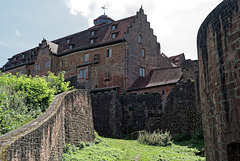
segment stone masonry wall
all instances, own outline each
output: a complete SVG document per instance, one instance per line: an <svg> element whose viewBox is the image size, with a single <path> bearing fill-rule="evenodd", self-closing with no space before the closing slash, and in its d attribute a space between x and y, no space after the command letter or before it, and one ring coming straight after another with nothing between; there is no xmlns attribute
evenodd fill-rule
<svg viewBox="0 0 240 161"><path fill-rule="evenodd" d="M60 160L63 152L63 149L66 143L70 143L75 145L79 143L79 141L92 141L94 138L94 132L92 116L92 112L90 96L88 92L84 90L80 90L67 92L57 95L46 112L42 115L33 121L15 130L4 135L0 136L0 160L4 161L9 160L19 161L26 160L33 161L37 160L41 161L54 160Z"/></svg>
<svg viewBox="0 0 240 161"><path fill-rule="evenodd" d="M186 81L182 81L177 84L172 90L167 99L162 116L160 117L150 117L149 120L148 124L146 127L148 131L151 131L155 129L166 129L170 131L173 135L180 133L184 133L190 135L195 131L202 128L201 117L201 115L200 110L197 109L195 97L195 88L194 84L195 83L190 80Z"/></svg>
<svg viewBox="0 0 240 161"><path fill-rule="evenodd" d="M207 17L202 24L198 32L198 36L197 40L199 61L200 89L201 106L205 141L206 157L207 160L216 160L220 161L231 160L240 160L239 153L240 143L240 66L240 19L239 0L225 0L217 6Z"/></svg>
<svg viewBox="0 0 240 161"><path fill-rule="evenodd" d="M163 103L161 95L152 95L148 94L144 95L117 95L116 92L100 93L92 95L93 109L93 113L94 125L96 130L100 135L105 136L114 136L118 135L122 133L129 134L136 131L144 130L153 131L159 129L166 129L170 130L173 134L182 133L186 133L191 135L193 131L197 130L202 128L200 111L201 110L197 109L195 97L195 89L194 82L189 80L184 82L181 82L174 87L168 97L167 102Z"/></svg>

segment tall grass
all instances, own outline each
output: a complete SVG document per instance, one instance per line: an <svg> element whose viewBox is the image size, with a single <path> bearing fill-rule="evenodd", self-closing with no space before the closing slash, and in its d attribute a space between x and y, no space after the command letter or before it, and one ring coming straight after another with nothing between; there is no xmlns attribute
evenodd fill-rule
<svg viewBox="0 0 240 161"><path fill-rule="evenodd" d="M142 143L149 144L147 145L162 146L167 146L172 145L172 137L168 131L167 130L164 132L161 130L157 130L159 131L155 131L152 133L150 133L146 131L143 131L139 132L138 141Z"/></svg>

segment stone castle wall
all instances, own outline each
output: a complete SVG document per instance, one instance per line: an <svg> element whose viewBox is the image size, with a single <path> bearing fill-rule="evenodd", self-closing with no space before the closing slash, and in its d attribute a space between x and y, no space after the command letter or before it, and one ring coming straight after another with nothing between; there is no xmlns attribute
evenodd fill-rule
<svg viewBox="0 0 240 161"><path fill-rule="evenodd" d="M41 161L54 160L61 160L61 158L65 144L70 143L76 145L81 141L92 141L94 138L94 132L92 116L92 109L90 97L89 92L82 90L67 92L57 95L46 112L42 115L36 119L29 123L15 130L4 135L0 136L0 160L4 161L8 160L12 160L16 161L21 160L26 160L33 161L37 160Z"/></svg>
<svg viewBox="0 0 240 161"><path fill-rule="evenodd" d="M129 134L133 132L144 130L153 131L159 129L166 129L170 130L173 135L178 133L182 133L191 134L196 130L202 128L200 111L196 105L195 86L193 81L189 80L187 81L181 82L174 87L168 97L166 102L161 100L163 96L154 94L138 95L117 95L115 91L111 91L100 93L92 94L93 111L94 126L96 130L100 135L105 136L114 136L119 135L122 133Z"/></svg>
<svg viewBox="0 0 240 161"><path fill-rule="evenodd" d="M240 19L239 0L225 0L217 6L207 17L202 24L198 32L198 36L197 40L199 61L200 89L201 106L205 141L206 157L207 160L216 160L220 161L227 160L239 160L240 136L240 67Z"/></svg>

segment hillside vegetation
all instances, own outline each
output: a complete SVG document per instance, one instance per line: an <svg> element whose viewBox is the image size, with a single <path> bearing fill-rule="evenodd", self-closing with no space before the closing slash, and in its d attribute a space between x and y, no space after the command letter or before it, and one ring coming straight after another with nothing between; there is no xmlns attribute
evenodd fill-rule
<svg viewBox="0 0 240 161"><path fill-rule="evenodd" d="M93 143L84 143L82 142L76 147L69 144L65 146L65 151L62 157L62 161L84 161L88 160L95 161L201 161L206 159L195 154L199 151L191 145L189 144L190 139L187 143L189 145L184 145L185 141L181 142L182 145L176 143L166 144L158 146L148 145L148 143L144 143L140 140L127 140L107 138L97 136Z"/></svg>
<svg viewBox="0 0 240 161"><path fill-rule="evenodd" d="M64 92L70 89L68 82L64 82L64 74L63 72L56 76L50 72L48 76L38 77L40 76L33 77L24 75L18 76L20 75L12 75L11 73L5 74L0 72L0 135L4 134L21 126L29 122L45 112L48 107L55 96L56 95L62 92Z"/></svg>

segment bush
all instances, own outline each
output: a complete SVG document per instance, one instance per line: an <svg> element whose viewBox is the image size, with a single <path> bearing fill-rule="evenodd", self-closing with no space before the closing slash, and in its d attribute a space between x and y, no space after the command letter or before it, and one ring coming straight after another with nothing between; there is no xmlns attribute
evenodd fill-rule
<svg viewBox="0 0 240 161"><path fill-rule="evenodd" d="M142 143L149 144L147 145L162 146L168 146L172 144L172 140L171 142L172 136L171 138L170 132L167 131L167 129L164 133L161 129L159 132L159 130L157 131L152 132L154 133L150 133L146 131L139 132L138 141Z"/></svg>
<svg viewBox="0 0 240 161"><path fill-rule="evenodd" d="M38 76L34 77L24 75L18 76L20 75L13 75L10 73L6 74L0 72L0 134L3 134L15 129L29 122L40 115L41 113L46 111L56 94L67 91L71 89L68 82L64 82L64 72L62 72L57 76L50 72L46 78L45 76L41 77Z"/></svg>
<svg viewBox="0 0 240 161"><path fill-rule="evenodd" d="M184 134L177 134L177 135L173 137L173 140L177 142L181 142L185 140L190 140L191 138L191 136L187 134L183 133Z"/></svg>

